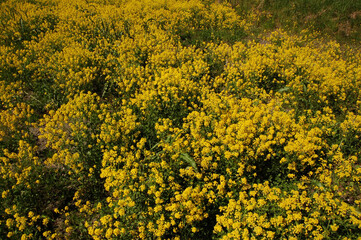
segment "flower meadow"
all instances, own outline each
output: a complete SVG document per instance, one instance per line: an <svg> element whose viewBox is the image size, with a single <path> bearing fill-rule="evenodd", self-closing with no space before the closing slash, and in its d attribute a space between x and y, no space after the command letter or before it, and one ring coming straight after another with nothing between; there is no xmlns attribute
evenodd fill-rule
<svg viewBox="0 0 361 240"><path fill-rule="evenodd" d="M240 16L229 4L197 0L7 0L0 3L0 239L290 239L361 239L361 54L337 43L321 39L316 33L304 32L294 35L280 29L267 34L255 34L260 17L255 12Z"/></svg>

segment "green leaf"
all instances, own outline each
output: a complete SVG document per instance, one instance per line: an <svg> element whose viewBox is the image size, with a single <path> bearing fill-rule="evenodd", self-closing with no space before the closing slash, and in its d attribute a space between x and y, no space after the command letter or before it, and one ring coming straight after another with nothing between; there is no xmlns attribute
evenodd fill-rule
<svg viewBox="0 0 361 240"><path fill-rule="evenodd" d="M186 153L181 153L180 156L181 159L185 161L198 172L198 169L195 161Z"/></svg>
<svg viewBox="0 0 361 240"><path fill-rule="evenodd" d="M289 87L285 87L278 90L279 94L280 93L289 91L291 88Z"/></svg>

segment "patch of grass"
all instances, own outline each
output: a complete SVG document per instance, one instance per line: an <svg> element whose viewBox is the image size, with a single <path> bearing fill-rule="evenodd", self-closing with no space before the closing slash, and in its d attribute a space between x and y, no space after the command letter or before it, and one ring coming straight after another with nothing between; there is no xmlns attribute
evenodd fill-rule
<svg viewBox="0 0 361 240"><path fill-rule="evenodd" d="M231 0L231 5L237 9L239 13L249 13L249 11L256 11L261 13L259 27L269 31L281 27L289 30L298 32L304 29L308 28L319 32L326 37L334 39L342 43L356 45L361 39L361 1L347 0L260 0L256 1L238 0Z"/></svg>

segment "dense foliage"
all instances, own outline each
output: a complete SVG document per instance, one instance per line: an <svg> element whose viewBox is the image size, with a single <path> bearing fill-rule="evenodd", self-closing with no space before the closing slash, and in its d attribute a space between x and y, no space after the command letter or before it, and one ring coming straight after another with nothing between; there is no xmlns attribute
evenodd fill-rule
<svg viewBox="0 0 361 240"><path fill-rule="evenodd" d="M2 194L0 202L0 238L21 239L356 239L361 237L361 93L361 55L305 32L295 36L281 30L262 36L254 36L258 19L256 14L251 13L241 18L229 5L197 0L83 0L9 0L0 2L0 189Z"/></svg>

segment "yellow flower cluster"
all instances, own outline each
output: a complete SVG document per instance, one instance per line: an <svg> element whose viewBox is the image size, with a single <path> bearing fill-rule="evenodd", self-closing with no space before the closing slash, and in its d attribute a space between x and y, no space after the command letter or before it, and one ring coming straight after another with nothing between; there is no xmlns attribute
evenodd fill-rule
<svg viewBox="0 0 361 240"><path fill-rule="evenodd" d="M51 0L21 1L9 0L0 2L0 182L0 238L25 239L311 239L361 239L361 140L361 55L332 42L325 44L317 35L303 32L297 37L281 30L262 36L253 36L254 23L258 20L256 14L240 17L230 5L206 0L90 0Z"/></svg>

